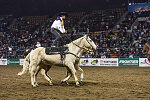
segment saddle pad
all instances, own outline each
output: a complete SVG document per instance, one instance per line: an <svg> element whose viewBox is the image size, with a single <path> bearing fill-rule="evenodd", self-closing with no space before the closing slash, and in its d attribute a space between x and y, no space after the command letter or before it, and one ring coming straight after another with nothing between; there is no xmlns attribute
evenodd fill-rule
<svg viewBox="0 0 150 100"><path fill-rule="evenodd" d="M60 54L65 53L69 50L68 49L67 47L46 47L45 49L45 53L48 55L55 54Z"/></svg>

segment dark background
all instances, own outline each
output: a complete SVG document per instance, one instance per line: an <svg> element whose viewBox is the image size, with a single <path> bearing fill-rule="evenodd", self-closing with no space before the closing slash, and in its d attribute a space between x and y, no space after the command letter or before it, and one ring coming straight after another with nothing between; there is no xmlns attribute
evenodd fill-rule
<svg viewBox="0 0 150 100"><path fill-rule="evenodd" d="M82 11L89 12L93 10L100 9L116 8L117 7L127 6L128 0L0 0L0 15L11 14L18 16L27 15L50 15L50 16L58 13L62 11L71 12L80 12Z"/></svg>

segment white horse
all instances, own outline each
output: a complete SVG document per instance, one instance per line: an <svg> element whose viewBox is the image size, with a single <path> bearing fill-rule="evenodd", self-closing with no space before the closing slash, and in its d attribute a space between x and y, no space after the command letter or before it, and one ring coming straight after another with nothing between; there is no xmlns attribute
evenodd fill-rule
<svg viewBox="0 0 150 100"><path fill-rule="evenodd" d="M36 81L36 77L39 71L41 70L41 73L49 83L50 85L54 85L52 83L52 79L47 73L51 67L55 65L60 66L65 66L67 69L67 74L66 78L61 81L67 83L67 82L73 74L75 80L76 86L80 86L78 79L76 75L76 70L79 70L81 73L81 82L83 79L83 71L79 66L80 57L82 56L83 52L86 52L91 54L95 49L96 51L96 46L94 42L92 41L88 35L86 35L82 37L68 44L67 43L69 53L65 54L64 60L62 65L61 58L60 54L48 55L45 52L45 48L41 47L37 48L36 49L31 51L26 57L24 62L22 71L18 73L18 75L22 75L26 73L29 69L29 71L31 75L31 85L34 87L38 86L37 82Z"/></svg>

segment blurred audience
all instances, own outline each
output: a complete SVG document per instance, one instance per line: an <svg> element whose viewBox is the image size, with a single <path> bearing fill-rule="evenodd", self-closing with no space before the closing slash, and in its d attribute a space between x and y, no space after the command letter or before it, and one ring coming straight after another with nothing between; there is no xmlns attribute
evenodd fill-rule
<svg viewBox="0 0 150 100"><path fill-rule="evenodd" d="M67 31L68 29L68 34L71 33L71 39L73 40L75 39L82 34L86 33L90 33L92 34L92 38L97 46L99 48L98 49L92 57L105 58L133 58L144 57L146 56L142 54L141 50L148 37L150 37L150 19L148 20L139 22L139 24L135 27L134 28L132 32L128 32L128 30L130 30L132 25L139 16L145 17L150 15L149 11L132 12L128 13L123 22L118 24L117 26L117 30L116 31L112 30L112 29L121 16L126 10L125 8L115 8L117 9L104 10L100 10L94 11L88 15L84 12L74 13L70 13L70 17L65 21ZM0 58L24 58L26 55L26 50L37 47L47 47L51 45L53 38L52 34L50 32L50 27L52 23L54 18L50 18L49 16L33 16L19 17L15 18L14 16L10 15L6 15L4 16L0 16ZM87 55L83 55L82 57L87 57ZM66 39L66 42L69 43L68 39Z"/></svg>

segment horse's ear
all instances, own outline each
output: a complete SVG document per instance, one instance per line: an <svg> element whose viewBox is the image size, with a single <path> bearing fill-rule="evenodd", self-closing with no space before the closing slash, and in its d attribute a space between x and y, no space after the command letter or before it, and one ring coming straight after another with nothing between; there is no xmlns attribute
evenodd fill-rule
<svg viewBox="0 0 150 100"><path fill-rule="evenodd" d="M87 33L85 36L87 40L89 36L89 35Z"/></svg>
<svg viewBox="0 0 150 100"><path fill-rule="evenodd" d="M88 33L87 36L88 37L91 39L92 39L92 34L90 33Z"/></svg>
<svg viewBox="0 0 150 100"><path fill-rule="evenodd" d="M91 34L89 33L87 34L83 37L90 38Z"/></svg>
<svg viewBox="0 0 150 100"><path fill-rule="evenodd" d="M86 38L88 37L88 36L87 34L82 37Z"/></svg>
<svg viewBox="0 0 150 100"><path fill-rule="evenodd" d="M86 37L89 37L89 34L87 34Z"/></svg>
<svg viewBox="0 0 150 100"><path fill-rule="evenodd" d="M87 36L90 36L92 34L88 33Z"/></svg>
<svg viewBox="0 0 150 100"><path fill-rule="evenodd" d="M90 33L89 33L85 35L88 37L90 37Z"/></svg>

